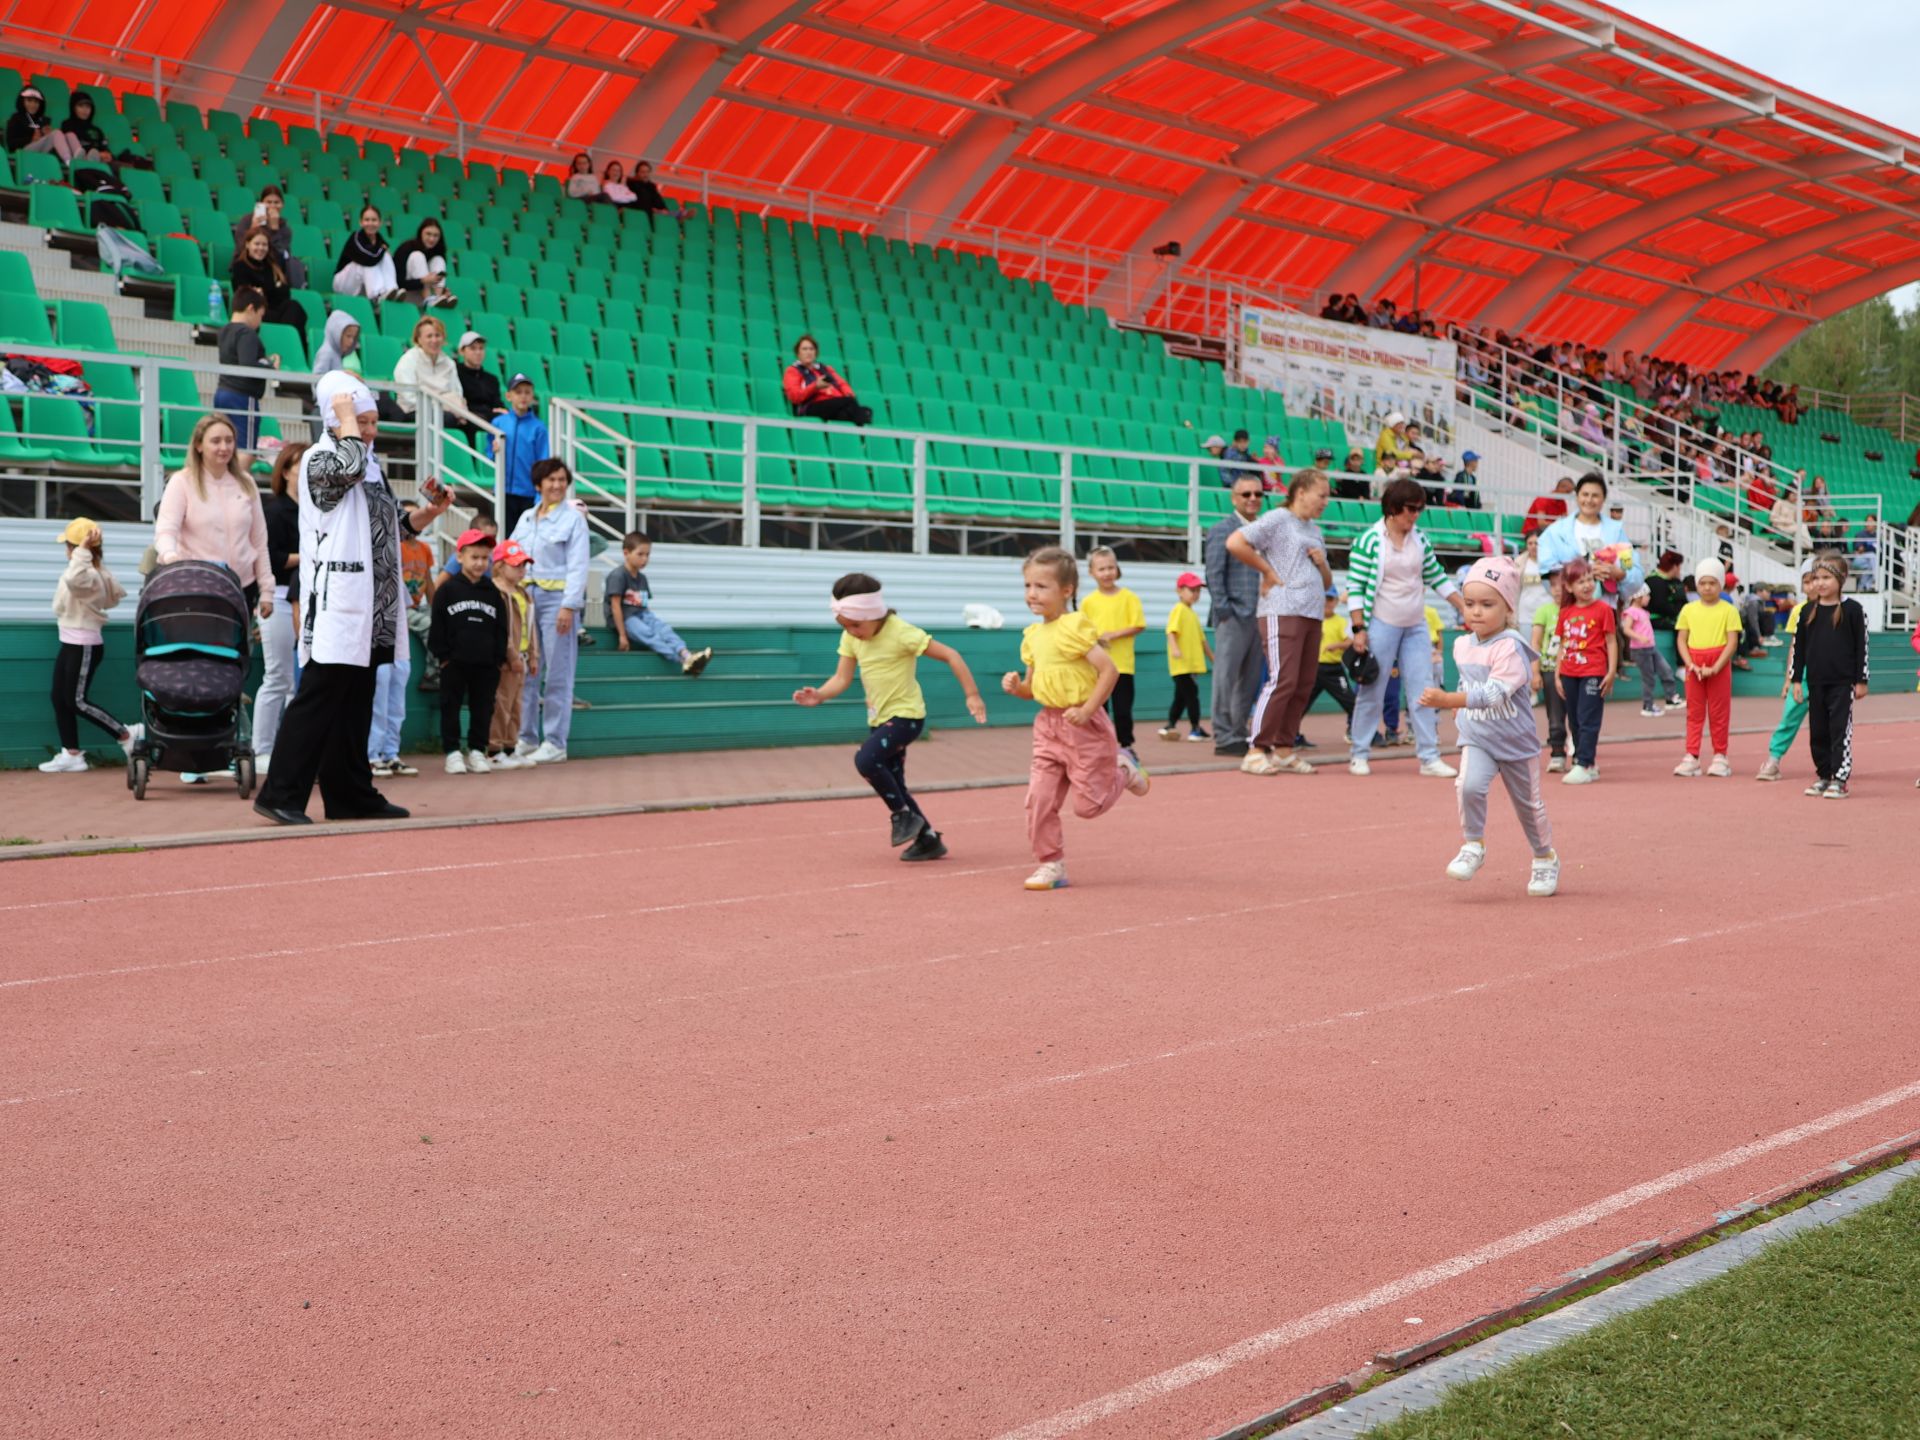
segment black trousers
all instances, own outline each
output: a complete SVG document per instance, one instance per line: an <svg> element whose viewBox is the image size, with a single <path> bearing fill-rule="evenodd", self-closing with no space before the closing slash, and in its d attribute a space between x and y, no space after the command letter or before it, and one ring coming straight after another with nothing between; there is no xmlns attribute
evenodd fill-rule
<svg viewBox="0 0 1920 1440"><path fill-rule="evenodd" d="M317 780L328 819L349 819L363 816L387 804L372 783L367 754L376 684L375 667L316 663L303 666L298 690L285 711L275 746L272 766L260 793L259 803L269 808L305 811Z"/></svg>
<svg viewBox="0 0 1920 1440"><path fill-rule="evenodd" d="M1124 748L1132 748L1135 742L1134 735L1133 710L1135 695L1135 674L1122 673L1117 678L1116 685L1109 698L1108 704L1119 745Z"/></svg>
<svg viewBox="0 0 1920 1440"><path fill-rule="evenodd" d="M1851 685L1820 684L1808 688L1808 717L1810 748L1816 772L1820 778L1844 783L1850 778L1852 758L1851 747L1853 693Z"/></svg>
<svg viewBox="0 0 1920 1440"><path fill-rule="evenodd" d="M873 410L860 404L851 397L840 396L805 403L797 408L800 415L831 421L847 421L859 427L872 423Z"/></svg>
<svg viewBox="0 0 1920 1440"><path fill-rule="evenodd" d="M80 750L77 720L83 716L118 741L126 728L105 709L91 702L88 693L104 654L104 645L83 646L63 641L59 646L54 665L51 697L60 743L66 750Z"/></svg>
<svg viewBox="0 0 1920 1440"><path fill-rule="evenodd" d="M893 813L911 813L926 817L905 782L905 763L908 747L923 733L926 721L920 718L895 717L871 728L867 739L856 752L855 768Z"/></svg>
<svg viewBox="0 0 1920 1440"><path fill-rule="evenodd" d="M1321 662L1317 666L1315 681L1308 700L1308 708L1323 693L1332 695L1350 719L1354 708L1354 694L1350 680L1343 664Z"/></svg>
<svg viewBox="0 0 1920 1440"><path fill-rule="evenodd" d="M498 665L481 662L445 661L441 670L441 735L444 753L452 753L462 749L487 752L500 670ZM463 700L467 703L469 711L466 744L461 743L460 714Z"/></svg>
<svg viewBox="0 0 1920 1440"><path fill-rule="evenodd" d="M1174 695L1167 721L1167 728L1174 728L1183 712L1188 716L1190 727L1198 729L1201 725L1200 694L1196 677L1192 674L1173 675Z"/></svg>

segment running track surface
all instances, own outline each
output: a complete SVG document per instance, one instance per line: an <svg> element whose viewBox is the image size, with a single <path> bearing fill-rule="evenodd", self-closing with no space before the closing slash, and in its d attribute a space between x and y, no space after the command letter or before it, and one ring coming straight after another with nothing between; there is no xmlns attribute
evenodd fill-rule
<svg viewBox="0 0 1920 1440"><path fill-rule="evenodd" d="M920 1436L1204 1436L1637 1240L1669 1231L1920 1125L1920 1062L1900 1030L1912 998L1910 869L1920 724L1863 727L1854 800L1816 803L1789 784L1670 779L1671 746L1610 747L1600 786L1548 791L1567 874L1557 900L1526 899L1524 846L1497 790L1488 866L1466 887L1441 875L1458 842L1450 785L1384 766L1371 779L1189 775L1068 832L1074 889L1030 896L1018 790L934 797L954 858L929 868L897 864L872 800L36 862L0 867L0 1202L0 1416L9 1435Z"/></svg>

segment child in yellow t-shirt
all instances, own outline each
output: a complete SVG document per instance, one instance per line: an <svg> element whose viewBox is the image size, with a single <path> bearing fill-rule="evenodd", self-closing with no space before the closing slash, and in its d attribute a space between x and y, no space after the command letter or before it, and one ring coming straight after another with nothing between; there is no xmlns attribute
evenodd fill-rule
<svg viewBox="0 0 1920 1440"><path fill-rule="evenodd" d="M1732 774L1727 754L1730 738L1731 678L1728 667L1735 658L1743 623L1739 611L1722 595L1727 568L1719 558L1707 558L1697 563L1694 576L1699 599L1685 604L1676 619L1677 646L1686 667L1686 753L1673 773L1687 778L1701 775L1700 755L1703 729L1710 731L1713 758L1705 773L1722 779Z"/></svg>
<svg viewBox="0 0 1920 1440"><path fill-rule="evenodd" d="M1197 677L1207 673L1212 652L1194 608L1205 582L1196 574L1186 571L1176 579L1177 602L1169 612L1165 628L1168 638L1168 668L1174 684L1174 697L1166 725L1158 733L1162 740L1176 741L1181 739L1176 723L1183 711L1189 716L1188 741L1206 741L1212 738L1201 722L1200 701Z"/></svg>
<svg viewBox="0 0 1920 1440"><path fill-rule="evenodd" d="M980 725L986 722L986 708L968 666L957 652L901 618L886 602L878 579L854 572L834 582L831 609L842 631L835 674L821 686L805 686L793 693L794 703L811 707L840 695L851 685L857 667L866 695L870 734L855 756L855 767L891 811L891 845L907 847L900 859L910 862L935 860L948 853L940 834L933 829L905 782L906 750L925 728L926 704L916 675L917 659L924 654L951 667L965 694L968 712Z"/></svg>
<svg viewBox="0 0 1920 1440"><path fill-rule="evenodd" d="M1328 587L1315 683L1308 702L1309 707L1323 693L1331 695L1344 711L1350 722L1354 707L1354 693L1345 666L1345 658L1353 643L1346 615L1347 608L1334 588Z"/></svg>
<svg viewBox="0 0 1920 1440"><path fill-rule="evenodd" d="M1119 675L1108 705L1120 747L1132 752L1134 745L1133 707L1135 692L1135 637L1145 630L1144 612L1137 594L1118 585L1122 573L1114 550L1101 545L1088 552L1089 568L1098 588L1080 601L1079 609L1093 624Z"/></svg>
<svg viewBox="0 0 1920 1440"><path fill-rule="evenodd" d="M1005 673L1001 688L1008 694L1036 701L1043 707L1035 717L1030 782L1026 803L1029 836L1040 867L1024 882L1027 890L1050 890L1067 885L1060 811L1070 788L1076 792L1075 813L1084 820L1096 818L1112 808L1123 791L1145 796L1151 778L1135 758L1120 747L1104 705L1119 676L1088 616L1072 609L1080 575L1074 558L1060 547L1050 546L1034 551L1022 566L1026 605L1040 619L1025 629L1020 654L1026 671Z"/></svg>

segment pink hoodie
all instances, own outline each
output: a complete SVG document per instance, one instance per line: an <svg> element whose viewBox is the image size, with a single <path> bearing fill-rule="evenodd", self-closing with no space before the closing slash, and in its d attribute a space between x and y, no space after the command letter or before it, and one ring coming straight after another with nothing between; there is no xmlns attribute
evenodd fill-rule
<svg viewBox="0 0 1920 1440"><path fill-rule="evenodd" d="M223 564L233 570L242 585L259 584L262 594L271 595L274 582L269 559L264 512L257 491L246 489L230 473L206 476L206 497L202 499L192 478L184 470L169 477L156 517L154 544L162 564L187 558Z"/></svg>

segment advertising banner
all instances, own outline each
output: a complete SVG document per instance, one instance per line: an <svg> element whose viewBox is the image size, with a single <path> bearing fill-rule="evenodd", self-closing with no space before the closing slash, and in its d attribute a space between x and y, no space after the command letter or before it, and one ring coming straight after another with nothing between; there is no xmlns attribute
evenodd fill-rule
<svg viewBox="0 0 1920 1440"><path fill-rule="evenodd" d="M1446 452L1454 449L1456 345L1452 342L1368 328L1292 312L1242 306L1238 365L1242 384L1281 392L1290 416L1338 421L1355 448L1371 448L1388 415L1397 412L1421 424Z"/></svg>

